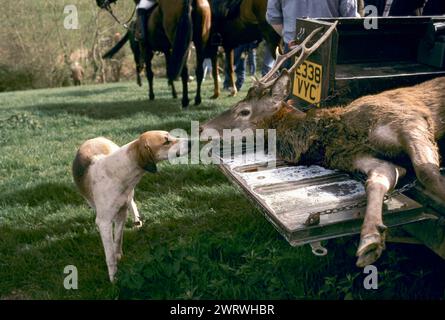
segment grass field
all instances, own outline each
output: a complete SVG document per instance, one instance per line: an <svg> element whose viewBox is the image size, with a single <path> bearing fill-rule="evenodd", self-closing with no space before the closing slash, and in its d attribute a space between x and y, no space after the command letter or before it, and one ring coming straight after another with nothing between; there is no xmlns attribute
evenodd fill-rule
<svg viewBox="0 0 445 320"><path fill-rule="evenodd" d="M204 103L185 112L180 110L180 100L172 100L165 80L158 80L156 84L157 99L153 102L147 102L145 91L132 83L124 83L76 88L27 91L0 94L0 299L117 299L174 298L195 299L204 298L308 299L445 298L445 263L424 247L390 244L377 265L379 272L379 290L363 290L364 273L356 268L354 254L358 242L355 237L332 241L327 244L329 256L321 258L313 256L308 247L292 248L248 201L215 167L202 165L174 166L167 163L160 164L158 174L145 176L137 188L135 198L145 223L141 230L126 229L124 240L124 257L119 266L118 281L114 286L109 283L100 239L94 223L94 215L74 189L70 172L72 159L78 146L87 138L103 135L120 144L130 141L146 130L183 128L190 131L190 121L207 119L233 104L237 98L223 97L216 101L209 100L212 90L209 80L204 86ZM68 265L75 265L79 272L79 290L67 290L63 288L64 268Z"/></svg>

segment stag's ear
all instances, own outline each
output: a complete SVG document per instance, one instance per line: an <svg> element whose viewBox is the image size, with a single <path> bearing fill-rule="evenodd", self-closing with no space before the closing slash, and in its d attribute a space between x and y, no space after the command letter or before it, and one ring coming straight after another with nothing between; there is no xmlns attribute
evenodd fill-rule
<svg viewBox="0 0 445 320"><path fill-rule="evenodd" d="M287 70L285 68L281 73L280 75L273 85L271 91L272 89L272 95L274 99L278 102L286 99L288 96L290 92L290 87L291 79L289 74Z"/></svg>

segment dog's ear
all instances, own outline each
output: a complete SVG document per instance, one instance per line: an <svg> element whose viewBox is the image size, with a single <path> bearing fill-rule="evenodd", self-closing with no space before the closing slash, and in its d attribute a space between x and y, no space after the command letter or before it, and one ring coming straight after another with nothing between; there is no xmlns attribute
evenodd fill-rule
<svg viewBox="0 0 445 320"><path fill-rule="evenodd" d="M146 164L143 168L144 170L149 172L152 173L156 173L157 171L157 167L155 163L154 162L150 162Z"/></svg>
<svg viewBox="0 0 445 320"><path fill-rule="evenodd" d="M143 169L151 173L155 173L157 172L157 168L156 163L155 156L150 146L146 140L144 143L144 162Z"/></svg>
<svg viewBox="0 0 445 320"><path fill-rule="evenodd" d="M137 161L139 166L146 171L152 173L156 173L157 171L156 162L156 158L154 153L151 147L150 147L148 139L143 135L139 138L137 145Z"/></svg>

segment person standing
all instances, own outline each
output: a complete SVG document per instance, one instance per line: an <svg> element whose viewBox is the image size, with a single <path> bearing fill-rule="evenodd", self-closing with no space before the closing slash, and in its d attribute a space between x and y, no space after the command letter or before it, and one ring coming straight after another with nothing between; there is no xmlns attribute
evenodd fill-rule
<svg viewBox="0 0 445 320"><path fill-rule="evenodd" d="M267 6L266 19L268 22L278 34L282 36L285 46L285 51L289 51L289 45L296 37L296 19L305 17L314 18L348 17L359 17L357 6L357 0L301 0L297 1L293 0L268 0Z"/></svg>
<svg viewBox="0 0 445 320"><path fill-rule="evenodd" d="M284 43L284 53L289 52L292 44L296 38L296 19L305 17L312 18L324 18L347 17L360 17L358 11L357 0L300 0L296 1L292 0L268 0L266 15L266 20L282 38ZM288 69L291 65L291 61L287 60L282 66ZM295 103L291 98L288 103L292 105Z"/></svg>
<svg viewBox="0 0 445 320"><path fill-rule="evenodd" d="M156 4L156 0L135 0L137 16L140 34L141 41L143 49L144 57L145 62L147 63L148 57L146 53L148 51L144 49L148 47L148 40L147 27L149 15L151 10Z"/></svg>

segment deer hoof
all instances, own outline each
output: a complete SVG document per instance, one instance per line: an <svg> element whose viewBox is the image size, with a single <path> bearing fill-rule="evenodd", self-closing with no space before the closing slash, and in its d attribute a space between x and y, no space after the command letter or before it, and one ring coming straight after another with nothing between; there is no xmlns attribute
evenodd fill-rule
<svg viewBox="0 0 445 320"><path fill-rule="evenodd" d="M361 237L359 247L356 254L358 258L356 263L357 267L362 268L373 263L380 257L382 253L385 248L384 241L384 237L379 233L372 233Z"/></svg>
<svg viewBox="0 0 445 320"><path fill-rule="evenodd" d="M210 99L217 99L219 96L219 94L215 93L216 94L212 95Z"/></svg>

